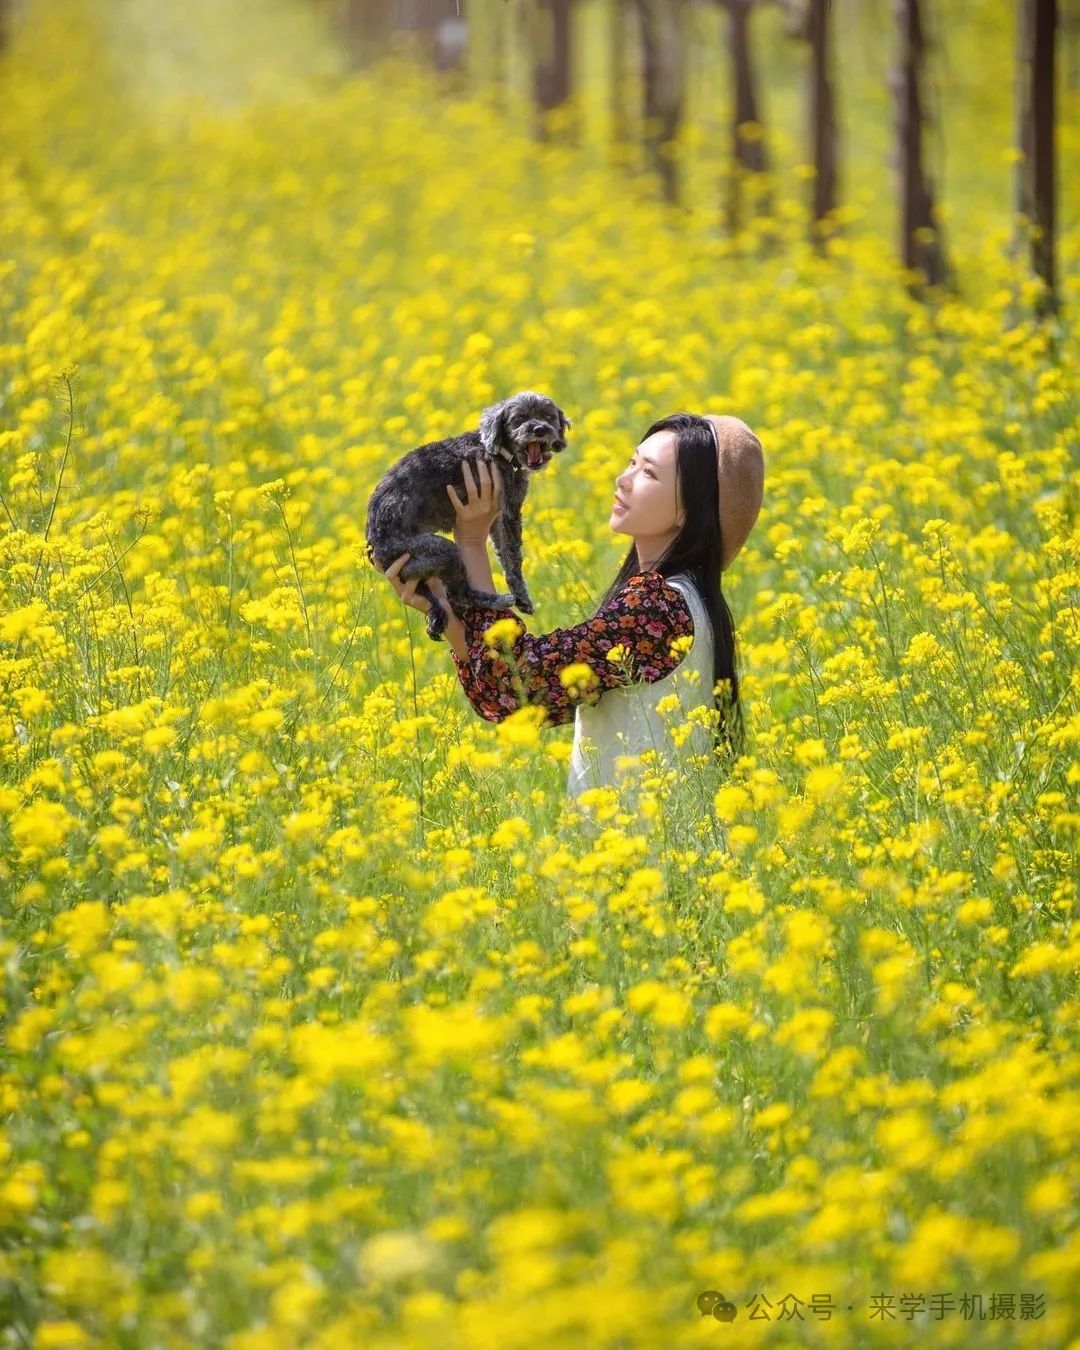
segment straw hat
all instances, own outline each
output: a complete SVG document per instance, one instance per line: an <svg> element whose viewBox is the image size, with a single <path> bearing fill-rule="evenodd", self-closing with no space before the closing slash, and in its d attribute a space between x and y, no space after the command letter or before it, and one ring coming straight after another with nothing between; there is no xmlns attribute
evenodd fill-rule
<svg viewBox="0 0 1080 1350"><path fill-rule="evenodd" d="M764 481L764 457L760 441L747 424L737 417L726 414L705 414L705 418L712 425L717 443L720 523L723 548L722 570L726 570L743 547L757 519L763 501Z"/></svg>

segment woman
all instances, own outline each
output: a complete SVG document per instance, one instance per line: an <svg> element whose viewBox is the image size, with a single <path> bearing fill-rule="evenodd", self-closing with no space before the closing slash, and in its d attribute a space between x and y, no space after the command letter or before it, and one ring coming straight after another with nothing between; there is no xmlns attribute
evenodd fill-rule
<svg viewBox="0 0 1080 1350"><path fill-rule="evenodd" d="M498 721L526 703L543 705L549 726L576 721L567 791L575 796L586 787L615 783L618 758L670 747L669 734L657 706L673 689L675 673L697 671L698 702L719 710L717 741L736 755L743 749L744 729L739 699L734 622L720 587L720 577L743 546L757 518L763 500L764 462L761 443L745 423L733 416L678 413L655 421L618 479L609 524L613 532L631 535L633 544L592 619L538 636L522 631L510 645L511 662L491 650L484 641L484 631L508 612L469 605L454 613L439 578L428 581L448 616L447 636L461 683L475 710L487 720ZM455 533L472 586L493 592L487 536L500 508L500 481L482 464L477 483L466 465L464 504L450 487L457 518ZM575 664L592 670L600 694L589 703L575 700L575 683L564 684L560 673ZM430 602L415 595L417 581L398 582L397 573L410 554L403 554L385 571L402 600L425 614ZM703 750L700 726L694 726L695 749ZM713 694L730 687L729 705ZM607 658L618 647L626 659Z"/></svg>

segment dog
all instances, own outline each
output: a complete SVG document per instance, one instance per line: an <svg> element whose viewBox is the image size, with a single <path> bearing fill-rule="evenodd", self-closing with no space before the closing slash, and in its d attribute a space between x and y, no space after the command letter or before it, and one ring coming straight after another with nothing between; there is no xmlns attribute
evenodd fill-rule
<svg viewBox="0 0 1080 1350"><path fill-rule="evenodd" d="M535 611L522 574L522 510L531 477L566 447L565 433L573 425L554 401L534 391L522 391L484 410L477 430L421 445L398 460L378 482L369 500L366 525L367 557L382 572L405 551L412 555L397 574L402 581L437 575L443 581L450 604L471 604L499 608L515 607L529 616ZM463 559L456 543L433 531L453 532L457 515L446 487L451 484L461 499L464 495L464 463L483 459L492 464L502 479L501 509L489 532L512 594L494 594L476 590L469 584ZM433 640L440 641L448 619L428 585L422 580L415 590L431 602L426 631Z"/></svg>

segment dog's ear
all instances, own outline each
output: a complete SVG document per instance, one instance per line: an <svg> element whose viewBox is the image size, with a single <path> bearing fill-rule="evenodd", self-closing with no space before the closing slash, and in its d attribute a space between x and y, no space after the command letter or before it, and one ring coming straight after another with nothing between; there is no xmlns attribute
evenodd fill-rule
<svg viewBox="0 0 1080 1350"><path fill-rule="evenodd" d="M560 426L560 435L564 437L566 431L572 428L572 423L560 409L558 409L558 414Z"/></svg>
<svg viewBox="0 0 1080 1350"><path fill-rule="evenodd" d="M479 434L485 451L490 455L496 454L498 445L507 433L506 416L508 401L504 400L484 410L479 423Z"/></svg>

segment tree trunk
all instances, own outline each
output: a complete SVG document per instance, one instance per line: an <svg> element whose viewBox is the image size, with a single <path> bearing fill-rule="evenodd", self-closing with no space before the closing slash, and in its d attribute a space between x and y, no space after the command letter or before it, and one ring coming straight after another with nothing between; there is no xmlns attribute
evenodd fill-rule
<svg viewBox="0 0 1080 1350"><path fill-rule="evenodd" d="M732 65L734 100L732 129L733 163L729 181L727 224L729 232L736 233L741 219L741 181L744 173L765 173L768 169L767 154L762 136L755 77L750 45L749 16L754 0L722 0L729 18L729 43ZM771 207L766 196L761 197L759 209L766 214Z"/></svg>
<svg viewBox="0 0 1080 1350"><path fill-rule="evenodd" d="M507 54L508 46L506 28L507 24L505 0L487 0L487 18L489 26L488 64L483 76L490 90L491 105L496 112L503 113L507 107L507 88L509 81Z"/></svg>
<svg viewBox="0 0 1080 1350"><path fill-rule="evenodd" d="M809 0L807 16L807 34L811 49L811 83L810 112L813 140L813 163L815 171L813 186L812 220L815 225L826 217L837 206L837 128L834 96L830 73L830 36L829 16L830 0ZM816 246L821 247L822 241L821 231L814 229L812 235Z"/></svg>
<svg viewBox="0 0 1080 1350"><path fill-rule="evenodd" d="M609 42L610 63L609 86L611 129L611 141L614 147L626 144L630 138L630 121L627 94L629 86L629 33L627 23L628 11L626 0L608 0Z"/></svg>
<svg viewBox="0 0 1080 1350"><path fill-rule="evenodd" d="M354 66L364 67L376 63L388 49L390 32L392 28L392 16L389 6L379 0L339 0L338 22L345 35L348 50Z"/></svg>
<svg viewBox="0 0 1080 1350"><path fill-rule="evenodd" d="M1075 0L1067 0L1058 10L1058 21L1065 79L1065 89L1070 92L1080 87L1080 7Z"/></svg>
<svg viewBox="0 0 1080 1350"><path fill-rule="evenodd" d="M931 286L948 282L948 270L939 229L936 222L933 187L923 159L923 115L921 89L925 45L921 23L919 0L894 0L894 12L900 36L900 64L893 81L896 102L901 211L901 255L905 269L921 272ZM913 281L909 287L913 295L921 295L921 284Z"/></svg>
<svg viewBox="0 0 1080 1350"><path fill-rule="evenodd" d="M534 89L536 137L540 140L547 140L548 132L546 114L567 102L570 97L572 84L572 55L571 36L572 0L532 0L534 21L533 28Z"/></svg>
<svg viewBox="0 0 1080 1350"><path fill-rule="evenodd" d="M1014 188L1014 209L1016 224L1013 240L1013 255L1019 256L1027 235L1027 228L1033 214L1031 189L1032 143L1032 109L1033 29L1034 7L1031 0L1017 0L1016 82L1015 103L1017 160L1015 165Z"/></svg>
<svg viewBox="0 0 1080 1350"><path fill-rule="evenodd" d="M1033 231L1031 255L1033 270L1044 282L1046 289L1038 304L1039 314L1056 314L1058 306L1055 260L1056 207L1055 156L1055 48L1057 12L1056 0L1031 0L1033 12L1032 29L1031 104L1031 141L1032 170L1030 179Z"/></svg>
<svg viewBox="0 0 1080 1350"><path fill-rule="evenodd" d="M643 106L645 144L650 159L660 179L665 200L677 205L680 195L679 171L674 152L685 104L685 0L636 0L641 32Z"/></svg>

